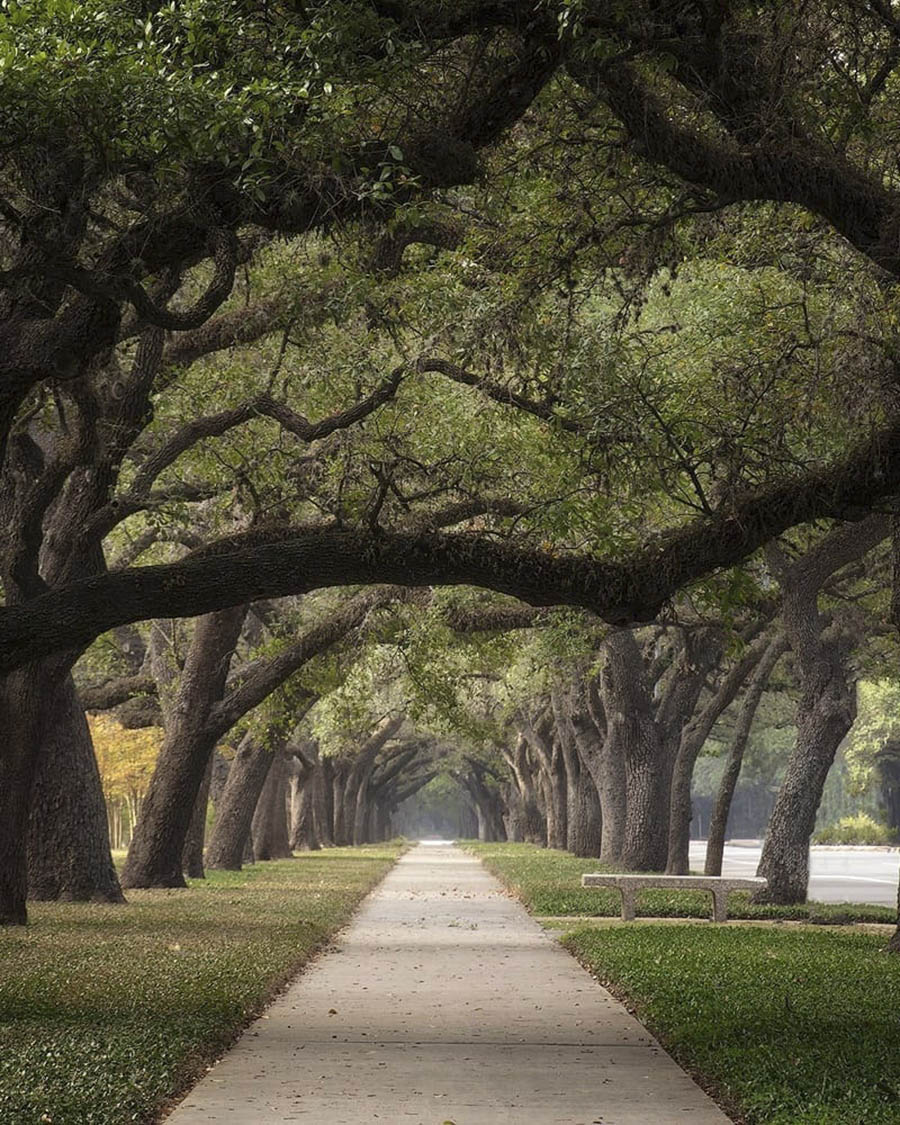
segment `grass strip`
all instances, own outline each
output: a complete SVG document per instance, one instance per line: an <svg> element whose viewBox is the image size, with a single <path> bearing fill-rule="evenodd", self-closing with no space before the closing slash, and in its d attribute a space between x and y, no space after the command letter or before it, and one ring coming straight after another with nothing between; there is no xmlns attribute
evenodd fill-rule
<svg viewBox="0 0 900 1125"><path fill-rule="evenodd" d="M390 844L356 848L341 848L255 865L239 873L213 872L186 890L131 891L128 906L32 903L29 927L0 930L0 1121L5 1125L119 1125L156 1120L163 1107L212 1062L268 1000L349 918L364 895L379 882L402 851L402 844Z"/></svg>
<svg viewBox="0 0 900 1125"><path fill-rule="evenodd" d="M604 928L582 927L563 935L562 944L618 995L625 998L671 1053L740 1120L752 1125L896 1125L900 1116L900 957L882 952L883 939L855 932L648 924Z"/></svg>
<svg viewBox="0 0 900 1125"><path fill-rule="evenodd" d="M615 872L594 859L578 858L567 852L526 844L483 843L464 840L463 846L481 859L492 873L521 899L533 914L550 916L621 917L621 893L614 889L581 887L581 874L589 872ZM728 918L790 920L827 924L859 922L894 923L897 911L890 907L864 904L810 902L792 905L752 904L746 892L733 892L729 897ZM639 892L637 899L637 914L644 917L709 918L711 906L709 892L651 889Z"/></svg>

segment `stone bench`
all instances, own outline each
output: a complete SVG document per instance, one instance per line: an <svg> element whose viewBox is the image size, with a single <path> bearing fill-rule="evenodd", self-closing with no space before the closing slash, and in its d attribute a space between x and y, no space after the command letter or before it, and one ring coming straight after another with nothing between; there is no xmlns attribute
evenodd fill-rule
<svg viewBox="0 0 900 1125"><path fill-rule="evenodd" d="M712 918L713 922L724 922L727 917L727 896L729 892L739 890L755 891L767 886L767 879L759 877L733 878L728 877L651 874L608 874L592 873L582 875L582 886L587 887L612 887L620 890L622 897L622 919L629 922L635 920L635 898L637 891L649 887L682 890L706 890L711 893L713 906Z"/></svg>

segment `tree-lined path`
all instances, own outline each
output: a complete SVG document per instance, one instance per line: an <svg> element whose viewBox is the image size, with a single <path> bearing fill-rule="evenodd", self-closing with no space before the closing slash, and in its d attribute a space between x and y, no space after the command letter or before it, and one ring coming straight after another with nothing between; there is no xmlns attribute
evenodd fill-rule
<svg viewBox="0 0 900 1125"><path fill-rule="evenodd" d="M715 1125L728 1119L667 1055L639 1023L546 934L477 861L452 846L421 845L407 854L372 896L337 945L288 990L192 1092L169 1120L174 1125L305 1122L485 1125L646 1125Z"/></svg>

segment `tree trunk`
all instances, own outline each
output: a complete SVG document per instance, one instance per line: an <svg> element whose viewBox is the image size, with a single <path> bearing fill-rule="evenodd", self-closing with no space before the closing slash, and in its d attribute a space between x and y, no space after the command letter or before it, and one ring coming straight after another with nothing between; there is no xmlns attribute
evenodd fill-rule
<svg viewBox="0 0 900 1125"><path fill-rule="evenodd" d="M692 817L691 795L693 775L697 760L715 724L736 697L748 677L763 657L769 645L769 637L761 633L725 674L721 675L711 697L682 727L673 771L670 807L667 872L671 874L688 874L689 868L690 828ZM705 663L710 666L721 657L721 648L717 645L708 649Z"/></svg>
<svg viewBox="0 0 900 1125"><path fill-rule="evenodd" d="M896 516L891 520L891 550L892 572L891 597L889 616L891 622L897 631L900 632L900 517ZM900 886L898 886L897 913L897 927L886 948L888 951L900 953Z"/></svg>
<svg viewBox="0 0 900 1125"><path fill-rule="evenodd" d="M587 769L582 768L574 782L569 782L569 791L570 797L568 814L570 826L574 823L574 831L570 830L570 841L569 850L579 857L600 857L602 842L602 811L598 793L592 777Z"/></svg>
<svg viewBox="0 0 900 1125"><path fill-rule="evenodd" d="M602 815L598 793L589 769L582 760L576 735L573 713L577 704L577 696L571 685L568 691L557 690L553 694L553 708L566 776L566 810L567 850L578 857L596 857L600 854L602 830Z"/></svg>
<svg viewBox="0 0 900 1125"><path fill-rule="evenodd" d="M491 789L486 782L483 773L483 768L470 762L468 769L458 777L471 796L478 823L478 839L485 842L504 841L506 836L498 794Z"/></svg>
<svg viewBox="0 0 900 1125"><path fill-rule="evenodd" d="M317 797L317 787L321 786L321 768L316 751L315 762L312 766L303 765L294 758L289 769L289 804L290 808L289 825L289 838L291 849L295 851L306 850L318 850L322 847L317 836L315 808Z"/></svg>
<svg viewBox="0 0 900 1125"><path fill-rule="evenodd" d="M573 708L572 719L580 755L593 779L600 800L602 831L599 859L613 867L621 865L626 815L626 793L624 759L610 744L605 732L606 720L596 683L593 679L588 683L579 682L576 704Z"/></svg>
<svg viewBox="0 0 900 1125"><path fill-rule="evenodd" d="M217 811L219 803L225 788L231 764L217 748L212 755L212 767L209 791L209 798L212 802Z"/></svg>
<svg viewBox="0 0 900 1125"><path fill-rule="evenodd" d="M257 860L269 860L291 857L291 851L288 830L286 794L286 765L284 755L281 750L269 751L271 762L253 818L251 828L255 856Z"/></svg>
<svg viewBox="0 0 900 1125"><path fill-rule="evenodd" d="M510 780L503 788L503 803L506 811L504 817L504 823L508 842L524 842L524 811L521 793L514 780Z"/></svg>
<svg viewBox="0 0 900 1125"><path fill-rule="evenodd" d="M626 796L625 815L622 834L621 865L630 870L662 870L665 864L668 816L668 779L664 765L664 747L652 713L652 705L646 683L642 656L634 635L628 630L609 636L606 642L606 658L602 674L603 704L606 721L606 751L610 759L622 761Z"/></svg>
<svg viewBox="0 0 900 1125"><path fill-rule="evenodd" d="M547 840L546 823L539 805L532 765L528 757L528 743L526 738L519 734L514 750L503 754L512 771L521 801L521 827L523 842L545 846Z"/></svg>
<svg viewBox="0 0 900 1125"><path fill-rule="evenodd" d="M106 806L88 724L71 676L67 676L55 689L50 688L42 703L47 715L46 734L38 751L28 830L28 895L32 899L118 903L125 902L111 856Z"/></svg>
<svg viewBox="0 0 900 1125"><path fill-rule="evenodd" d="M538 766L537 788L546 824L546 843L548 847L565 850L567 842L567 802L565 765L559 736L551 706L545 706L534 720L523 714L523 732L527 738Z"/></svg>
<svg viewBox="0 0 900 1125"><path fill-rule="evenodd" d="M349 766L346 762L335 759L332 763L332 787L333 842L335 846L346 846L349 842L346 821L346 806L345 791Z"/></svg>
<svg viewBox="0 0 900 1125"><path fill-rule="evenodd" d="M369 835L370 816L372 804L369 788L369 782L372 772L371 766L360 781L357 789L354 813L353 844L360 845L370 842Z"/></svg>
<svg viewBox="0 0 900 1125"><path fill-rule="evenodd" d="M561 759L561 752L557 750L557 754L547 766L542 762L539 777L539 784L541 789L547 825L547 847L565 850L567 842L567 799L565 775Z"/></svg>
<svg viewBox="0 0 900 1125"><path fill-rule="evenodd" d="M758 872L768 880L768 888L754 896L757 901L788 903L805 901L808 883L809 846L824 785L838 747L851 727L856 715L856 685L847 664L858 638L859 624L853 610L837 611L829 621L819 614L818 597L825 579L861 557L885 537L885 522L882 516L871 516L857 523L837 528L803 557L790 564L777 546L771 543L766 551L770 569L777 573L782 590L782 618L785 632L796 659L802 691L797 720L797 741L771 815Z"/></svg>
<svg viewBox="0 0 900 1125"><path fill-rule="evenodd" d="M27 888L27 848L29 813L40 745L44 729L46 701L39 665L29 665L0 679L0 726L5 736L4 752L0 757L0 925L25 925L27 920L26 902Z"/></svg>
<svg viewBox="0 0 900 1125"><path fill-rule="evenodd" d="M855 685L848 682L840 661L834 661L828 670L826 682L807 685L798 713L797 740L772 812L757 873L768 880L767 890L756 893L755 900L786 905L806 900L809 872L809 847L826 779L837 749L851 728L856 715Z"/></svg>
<svg viewBox="0 0 900 1125"><path fill-rule="evenodd" d="M209 758L218 740L218 733L207 726L211 708L223 695L230 660L247 608L240 606L206 615L198 619L176 699L170 711L170 722L122 874L122 886L127 887L185 887L181 859L185 840Z"/></svg>
<svg viewBox="0 0 900 1125"><path fill-rule="evenodd" d="M742 702L732 742L711 815L706 852L704 874L721 876L723 856L727 824L732 801L741 770L744 753L758 706L775 666L788 647L785 637L780 634L769 643L763 657L755 671Z"/></svg>
<svg viewBox="0 0 900 1125"><path fill-rule="evenodd" d="M241 741L233 759L219 803L207 853L207 866L211 869L241 870L247 841L250 835L253 816L274 756L247 733Z"/></svg>
<svg viewBox="0 0 900 1125"><path fill-rule="evenodd" d="M182 854L182 869L186 877L197 879L205 878L203 858L209 795L215 750L209 758L204 776L196 800Z"/></svg>
<svg viewBox="0 0 900 1125"><path fill-rule="evenodd" d="M650 697L645 685L643 663L637 643L631 632L625 631L610 636L606 642L607 658L602 674L604 709L606 717L608 754L624 762L626 805L621 860L624 869L639 871L662 871L666 864L670 789L663 742L652 713Z"/></svg>
<svg viewBox="0 0 900 1125"><path fill-rule="evenodd" d="M330 847L335 845L334 832L334 808L333 801L334 787L333 780L334 764L331 758L321 758L321 778L317 781L314 796L314 814L318 839L323 847Z"/></svg>

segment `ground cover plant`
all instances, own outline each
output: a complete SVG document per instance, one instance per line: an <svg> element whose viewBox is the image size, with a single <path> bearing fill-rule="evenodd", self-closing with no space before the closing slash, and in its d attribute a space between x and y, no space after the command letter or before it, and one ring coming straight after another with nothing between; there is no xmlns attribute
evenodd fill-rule
<svg viewBox="0 0 900 1125"><path fill-rule="evenodd" d="M0 1120L9 1125L43 1122L55 1125L117 1125L154 1120L163 1105L225 1047L254 1013L348 918L365 893L381 879L401 851L394 843L360 848L339 848L256 865L239 873L216 871L184 890L132 891L128 905L34 903L29 928L0 932Z"/></svg>
<svg viewBox="0 0 900 1125"><path fill-rule="evenodd" d="M883 939L864 933L829 930L681 926L641 924L600 928L583 926L564 934L562 943L600 979L626 998L674 1056L719 1097L736 1118L751 1125L883 1125L900 1121L900 1061L897 1054L897 1007L900 1000L900 963L882 950Z"/></svg>
<svg viewBox="0 0 900 1125"><path fill-rule="evenodd" d="M595 859L576 857L565 851L518 843L482 843L467 841L464 846L482 860L491 872L519 897L533 914L547 916L578 916L619 917L621 912L621 894L615 889L586 889L581 887L581 874L588 872L613 871ZM751 903L746 892L734 892L729 897L729 917L737 919L780 919L829 923L852 922L894 923L897 914L891 908L865 904L830 904L810 902L787 905ZM709 918L711 898L707 892L648 889L637 896L637 914L647 917Z"/></svg>

